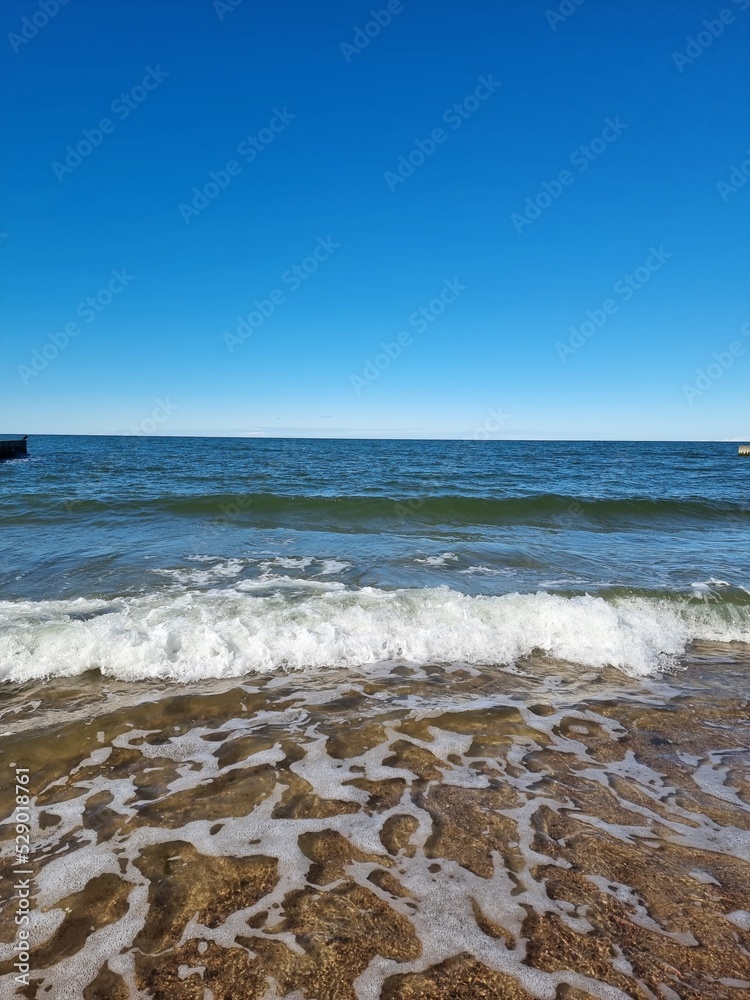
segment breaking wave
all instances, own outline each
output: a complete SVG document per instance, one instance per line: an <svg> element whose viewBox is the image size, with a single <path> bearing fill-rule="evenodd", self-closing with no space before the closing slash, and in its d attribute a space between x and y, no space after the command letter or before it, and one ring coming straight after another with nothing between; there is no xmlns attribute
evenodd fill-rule
<svg viewBox="0 0 750 1000"><path fill-rule="evenodd" d="M392 660L505 666L535 652L587 668L616 667L632 676L646 676L673 665L693 641L750 642L750 606L674 597L560 595L547 593L469 596L445 587L388 591L372 588L348 590L335 582L301 594L260 594L240 583L229 589L169 591L113 600L0 602L0 681L23 682L44 677L76 675L92 669L123 680L170 679L183 682L280 670L314 670L326 667L346 668Z"/></svg>

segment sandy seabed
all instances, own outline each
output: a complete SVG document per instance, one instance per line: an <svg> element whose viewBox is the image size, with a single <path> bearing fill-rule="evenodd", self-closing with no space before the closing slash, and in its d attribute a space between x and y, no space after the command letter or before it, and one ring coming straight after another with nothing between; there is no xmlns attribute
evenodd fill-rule
<svg viewBox="0 0 750 1000"><path fill-rule="evenodd" d="M677 672L644 680L534 658L509 669L388 664L360 671L277 674L186 686L122 683L95 675L0 689L0 995L49 1000L125 1000L130 997L189 1000L432 1000L644 998L663 1000L750 998L750 649L738 645L695 647ZM28 768L31 882L28 985L17 980L18 908L14 769Z"/></svg>

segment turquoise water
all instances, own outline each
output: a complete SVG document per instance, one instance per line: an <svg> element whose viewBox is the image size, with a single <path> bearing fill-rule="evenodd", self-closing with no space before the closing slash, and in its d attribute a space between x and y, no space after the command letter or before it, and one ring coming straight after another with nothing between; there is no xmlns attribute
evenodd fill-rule
<svg viewBox="0 0 750 1000"><path fill-rule="evenodd" d="M747 639L750 620L750 461L738 459L736 444L133 438L39 436L29 440L29 458L0 463L0 676L15 679L96 669L124 677L173 676L180 679L284 668L302 669L391 659L508 662L534 649L588 666L611 663L631 672L652 672L680 654L693 639L729 642Z"/></svg>

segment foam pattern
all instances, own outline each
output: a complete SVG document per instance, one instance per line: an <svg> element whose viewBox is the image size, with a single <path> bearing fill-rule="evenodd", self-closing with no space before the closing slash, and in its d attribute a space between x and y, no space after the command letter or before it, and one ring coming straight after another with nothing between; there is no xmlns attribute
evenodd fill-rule
<svg viewBox="0 0 750 1000"><path fill-rule="evenodd" d="M564 987L596 1000L682 996L730 997L750 979L750 915L740 902L750 882L750 786L740 778L750 756L713 716L699 725L687 749L664 750L673 736L661 735L683 696L663 680L629 681L610 672L603 691L600 675L549 670L508 675L500 691L493 673L445 672L393 662L378 671L336 671L303 688L291 677L262 677L178 696L169 688L150 703L102 704L86 720L74 711L55 727L84 735L63 769L50 763L50 780L35 792L36 889L33 938L37 994L47 1000L78 998L100 975L117 976L132 997L170 996L164 982L203 984L206 996L224 997L219 981L234 960L248 998L318 998L315 976L332 976L331 967L315 964L360 934L367 956L341 960L352 991L324 995L379 1000L395 986L467 959L535 1000L556 1000ZM720 973L700 972L703 994L685 993L673 965L686 955L712 962L699 909L677 905L680 882L719 907L711 933L737 950ZM57 953L55 942L82 910L93 913L73 952ZM13 954L0 915L0 994L20 997L5 971ZM626 931L589 967L583 959L612 928ZM568 942L562 958L539 955L550 934ZM664 870L673 881L662 896L648 872ZM7 840L0 855L11 864Z"/></svg>

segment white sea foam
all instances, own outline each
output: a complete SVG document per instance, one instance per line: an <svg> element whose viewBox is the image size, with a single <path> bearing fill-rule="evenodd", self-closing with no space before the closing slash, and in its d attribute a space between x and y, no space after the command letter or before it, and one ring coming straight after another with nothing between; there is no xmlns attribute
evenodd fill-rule
<svg viewBox="0 0 750 1000"><path fill-rule="evenodd" d="M191 569L187 568L167 569L155 569L154 573L168 578L179 584L188 585L206 585L218 580L239 576L246 566L240 559L213 559L209 557L201 559L194 557L193 561L198 561L206 565L206 569Z"/></svg>
<svg viewBox="0 0 750 1000"><path fill-rule="evenodd" d="M304 570L314 561L311 557L275 557L275 558L261 562L258 567L265 572L271 571L275 568L293 569Z"/></svg>
<svg viewBox="0 0 750 1000"><path fill-rule="evenodd" d="M727 581L713 578L710 578L706 581L701 581L695 582L690 585L694 596L706 600L712 600L719 596L721 591L727 592L733 590L740 593L750 594L750 590L743 586L733 584Z"/></svg>
<svg viewBox="0 0 750 1000"><path fill-rule="evenodd" d="M320 575L331 575L343 572L352 567L351 563L342 560L332 559L322 559L321 564Z"/></svg>
<svg viewBox="0 0 750 1000"><path fill-rule="evenodd" d="M0 602L0 679L18 682L49 676L71 676L93 668L122 679L172 678L185 681L275 670L357 666L396 659L418 662L455 662L507 665L537 650L556 658L593 669L613 665L634 676L651 675L682 654L692 640L750 642L749 610L690 601L625 598L609 602L594 596L564 597L547 593L468 597L446 587L388 592L370 587L353 592L334 582L289 580L289 587L272 594L254 591L251 580L221 591L156 593L111 601Z"/></svg>
<svg viewBox="0 0 750 1000"><path fill-rule="evenodd" d="M458 556L452 552L444 552L446 553L432 555L422 558L415 558L415 562L432 567L439 567L444 566L452 562L458 561Z"/></svg>
<svg viewBox="0 0 750 1000"><path fill-rule="evenodd" d="M333 558L293 557L275 557L275 558L261 562L259 568L267 578L272 578L276 569L297 570L303 571L310 569L313 575L333 575L351 568L351 563Z"/></svg>
<svg viewBox="0 0 750 1000"><path fill-rule="evenodd" d="M296 591L313 590L323 591L344 590L346 586L340 582L292 577L287 575L266 574L256 579L247 579L236 584L234 589L244 592L262 592L286 590Z"/></svg>
<svg viewBox="0 0 750 1000"><path fill-rule="evenodd" d="M190 562L199 563L201 567L160 568L153 571L157 575L165 577L176 585L205 587L239 577L248 572L256 572L260 574L258 580L265 584L278 582L283 585L288 584L290 577L278 571L308 572L313 576L332 576L343 572L351 568L352 564L346 561L332 558L292 557L276 557L267 559L241 558L229 558L195 555L188 558Z"/></svg>
<svg viewBox="0 0 750 1000"><path fill-rule="evenodd" d="M496 576L506 574L513 571L506 568L501 568L489 567L482 565L473 565L458 572L464 575L475 576Z"/></svg>

